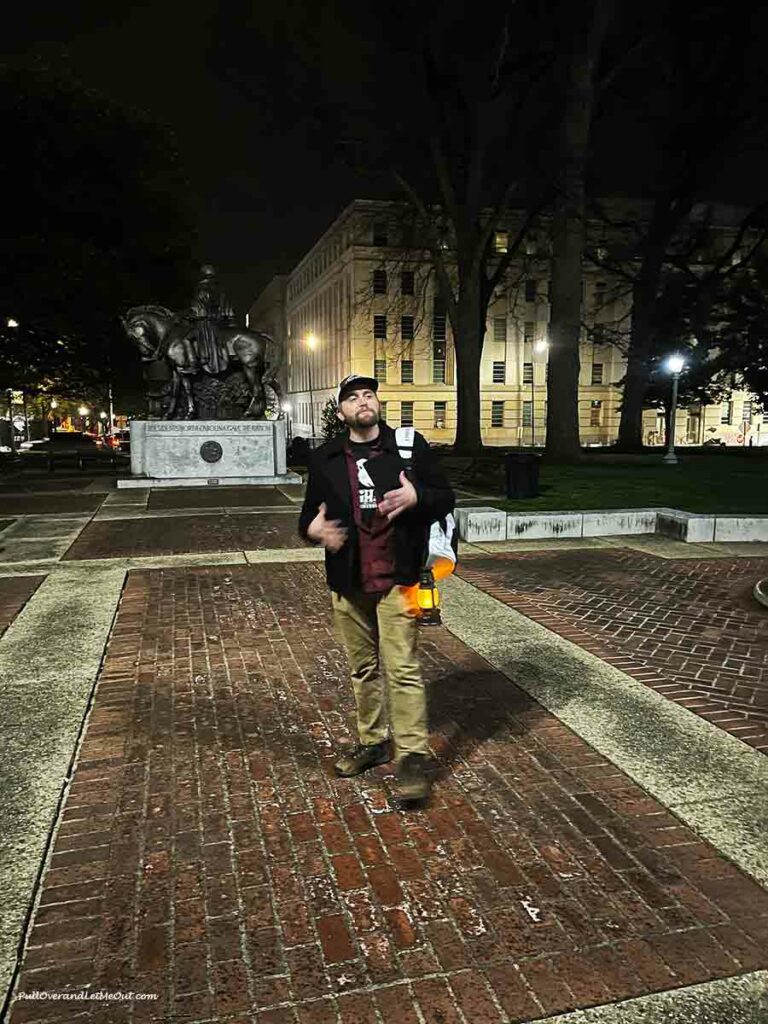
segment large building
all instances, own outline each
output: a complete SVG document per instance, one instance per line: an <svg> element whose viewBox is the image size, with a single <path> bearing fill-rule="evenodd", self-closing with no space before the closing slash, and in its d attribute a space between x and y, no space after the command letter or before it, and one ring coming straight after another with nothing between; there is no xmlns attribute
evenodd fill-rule
<svg viewBox="0 0 768 1024"><path fill-rule="evenodd" d="M452 442L456 424L455 359L451 327L437 296L429 255L410 241L400 205L392 203L358 200L350 204L288 275L272 282L249 310L249 324L273 330L276 322L284 326L286 340L285 395L294 434L319 434L322 410L338 381L351 372L376 376L385 417L392 426L413 425L432 441ZM490 302L481 369L481 424L484 443L503 445L545 444L549 307L548 294L549 255L543 231L539 241L534 235L527 239L525 254L511 262L505 281ZM624 361L620 346L628 328L630 308L625 286L587 265L583 283L584 326L580 348L579 416L582 445L606 445L617 437ZM680 411L676 433L679 443L699 443L716 436L730 443L768 443L768 423L747 395L735 394L722 406L696 407ZM644 442L662 443L664 418L650 409L644 417ZM517 225L495 233L496 252L503 253Z"/></svg>

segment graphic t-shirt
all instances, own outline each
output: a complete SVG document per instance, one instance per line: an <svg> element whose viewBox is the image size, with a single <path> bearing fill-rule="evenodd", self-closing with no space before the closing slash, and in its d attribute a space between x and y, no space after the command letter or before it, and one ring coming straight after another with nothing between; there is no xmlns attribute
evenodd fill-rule
<svg viewBox="0 0 768 1024"><path fill-rule="evenodd" d="M371 527L377 511L377 503L373 481L367 472L365 466L366 461L379 451L378 447L375 442L358 442L348 441L348 448L357 466L358 488L358 501L362 523L367 527Z"/></svg>
<svg viewBox="0 0 768 1024"><path fill-rule="evenodd" d="M374 483L366 469L366 460L375 458L382 453L376 442L355 442L349 441L345 453L348 469L350 485L357 489L353 493L353 503L358 530L360 586L364 593L385 593L393 587L394 577L393 524L378 512Z"/></svg>

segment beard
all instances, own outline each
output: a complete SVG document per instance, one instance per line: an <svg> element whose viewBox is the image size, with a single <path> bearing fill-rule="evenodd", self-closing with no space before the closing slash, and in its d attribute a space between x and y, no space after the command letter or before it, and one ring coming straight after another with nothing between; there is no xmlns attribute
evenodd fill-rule
<svg viewBox="0 0 768 1024"><path fill-rule="evenodd" d="M343 419L346 426L353 428L361 428L366 429L379 424L379 411L375 409L358 410L350 415L344 415Z"/></svg>

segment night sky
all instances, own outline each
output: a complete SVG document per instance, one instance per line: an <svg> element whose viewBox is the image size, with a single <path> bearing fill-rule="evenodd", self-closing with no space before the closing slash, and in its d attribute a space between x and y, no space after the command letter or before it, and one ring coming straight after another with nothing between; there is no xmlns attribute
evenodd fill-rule
<svg viewBox="0 0 768 1024"><path fill-rule="evenodd" d="M1 46L4 58L66 63L77 78L129 107L137 108L174 130L182 161L194 193L200 242L197 260L214 263L238 311L242 314L273 274L290 270L351 199L391 194L391 178L354 174L334 147L333 128L325 130L320 112L326 99L353 103L361 91L358 83L380 77L385 83L398 81L396 37L404 31L400 23L391 25L394 42L364 42L367 5L349 0L218 0L180 0L112 6L88 0L68 4L31 1L16 6L14 27L6 23ZM623 106L596 141L596 161L604 178L598 187L621 185L624 192L640 189L644 166L653 178L643 139L644 80L633 101L634 115ZM735 155L734 165L717 184L718 198L747 204L763 198L767 160L764 134L756 149ZM469 7L457 46L464 47L473 32L487 46L487 28ZM765 40L765 17L750 30ZM309 69L296 54L309 54ZM148 301L163 301L163 296L147 296Z"/></svg>
<svg viewBox="0 0 768 1024"><path fill-rule="evenodd" d="M220 5L212 0L134 4L130 9L88 1L71 4L25 3L16 7L15 27L6 26L1 45L4 58L37 57L53 63L64 61L85 85L95 87L126 105L149 113L153 119L172 128L196 199L201 261L214 262L238 310L242 313L274 273L289 270L359 189L359 184L341 163L316 158L316 145L305 122L286 123L280 118L283 54L250 30L261 68L276 83L270 106L242 96L237 85L227 81L226 62L230 46L238 44L237 3ZM259 5L259 17L269 20L269 4Z"/></svg>

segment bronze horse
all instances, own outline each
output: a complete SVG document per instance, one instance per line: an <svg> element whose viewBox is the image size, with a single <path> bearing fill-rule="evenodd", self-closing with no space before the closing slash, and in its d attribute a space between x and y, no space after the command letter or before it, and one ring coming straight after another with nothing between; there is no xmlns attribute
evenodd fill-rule
<svg viewBox="0 0 768 1024"><path fill-rule="evenodd" d="M194 323L190 320L176 315L165 307L154 305L144 305L130 309L121 320L128 337L137 347L145 363L165 362L171 371L172 388L170 405L165 414L166 419L174 419L182 390L186 404L183 419L196 419L197 413L192 386L193 378L202 372L210 372L209 367L200 359L194 339ZM226 369L231 361L242 369L249 386L251 399L245 414L246 418L263 419L267 405L265 384L269 384L279 396L279 389L276 381L277 359L271 364L267 362L268 347L275 345L274 340L265 333L237 327L218 324L216 328L216 337ZM220 375L220 368L212 376Z"/></svg>

